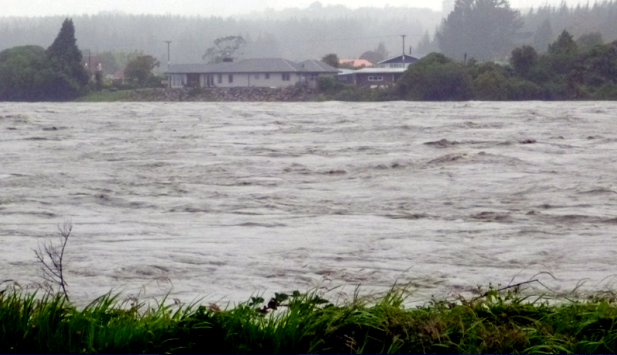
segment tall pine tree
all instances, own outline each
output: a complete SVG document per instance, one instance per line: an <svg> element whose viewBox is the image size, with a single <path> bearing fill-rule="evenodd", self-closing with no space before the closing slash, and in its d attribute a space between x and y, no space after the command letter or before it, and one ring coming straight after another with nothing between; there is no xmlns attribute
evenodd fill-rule
<svg viewBox="0 0 617 355"><path fill-rule="evenodd" d="M85 68L81 65L82 55L76 43L75 32L73 21L67 18L64 22L58 35L53 43L46 51L50 63L55 75L54 80L50 83L46 89L46 95L49 99L56 100L65 100L77 97L89 81L89 76Z"/></svg>

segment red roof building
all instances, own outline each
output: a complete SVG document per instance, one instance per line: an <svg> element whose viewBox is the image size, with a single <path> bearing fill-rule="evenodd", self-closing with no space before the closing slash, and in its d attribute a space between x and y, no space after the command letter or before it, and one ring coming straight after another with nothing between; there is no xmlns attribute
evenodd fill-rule
<svg viewBox="0 0 617 355"><path fill-rule="evenodd" d="M338 64L348 64L354 67L372 67L373 65L372 63L366 60L362 59L340 59Z"/></svg>

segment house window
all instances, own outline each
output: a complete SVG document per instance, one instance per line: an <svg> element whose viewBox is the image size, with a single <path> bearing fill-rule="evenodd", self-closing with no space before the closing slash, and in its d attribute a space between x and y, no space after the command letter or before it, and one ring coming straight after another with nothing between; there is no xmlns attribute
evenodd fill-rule
<svg viewBox="0 0 617 355"><path fill-rule="evenodd" d="M229 83L233 83L233 76L234 75L230 74L228 76L228 81Z"/></svg>
<svg viewBox="0 0 617 355"><path fill-rule="evenodd" d="M369 76L368 79L368 81L383 81L383 76Z"/></svg>
<svg viewBox="0 0 617 355"><path fill-rule="evenodd" d="M270 73L266 73L265 75L265 79L268 80L270 79Z"/></svg>
<svg viewBox="0 0 617 355"><path fill-rule="evenodd" d="M290 81L290 73L283 73L282 76L282 80L285 81Z"/></svg>
<svg viewBox="0 0 617 355"><path fill-rule="evenodd" d="M223 81L223 76L224 75L220 74L218 76L218 82L220 85Z"/></svg>
<svg viewBox="0 0 617 355"><path fill-rule="evenodd" d="M260 79L260 75L259 74L255 74L255 79L258 80Z"/></svg>

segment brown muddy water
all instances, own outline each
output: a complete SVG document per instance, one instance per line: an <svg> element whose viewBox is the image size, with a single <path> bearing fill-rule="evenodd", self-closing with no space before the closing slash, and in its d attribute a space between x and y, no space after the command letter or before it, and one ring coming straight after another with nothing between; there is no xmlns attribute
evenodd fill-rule
<svg viewBox="0 0 617 355"><path fill-rule="evenodd" d="M38 242L57 237L57 225L69 219L75 226L67 248L66 265L69 288L74 299L84 302L111 290L154 298L166 294L188 302L203 296L206 301L243 301L253 294L320 288L342 297L359 284L361 292L381 292L396 283L411 285L417 299L469 291L480 285L526 281L539 272L551 272L538 277L556 291L569 291L582 281L588 290L611 287L617 264L617 104L600 102L552 103L345 103L323 103L220 103L0 104L0 280L13 279L24 287L40 280L34 252Z"/></svg>

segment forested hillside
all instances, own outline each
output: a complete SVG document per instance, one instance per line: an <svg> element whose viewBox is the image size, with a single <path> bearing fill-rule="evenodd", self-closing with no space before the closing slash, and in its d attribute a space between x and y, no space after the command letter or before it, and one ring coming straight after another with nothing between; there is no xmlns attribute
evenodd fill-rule
<svg viewBox="0 0 617 355"><path fill-rule="evenodd" d="M71 16L75 25L78 43L84 54L108 51L121 52L131 52L140 51L153 55L163 63L167 61L167 44L163 41L171 41L172 62L200 62L205 52L217 38L231 35L244 37L247 42L245 57L262 57L279 56L293 60L318 59L329 53L336 53L342 58L349 57L356 58L366 51L375 49L382 41L391 55L397 55L402 51L400 34L407 34L407 45L416 44L424 32L428 30L432 32L441 20L443 14L427 9L405 8L363 8L354 10L341 6L322 6L315 4L306 9L273 10L231 18L209 17L186 17L170 15L131 15L120 13L102 13L95 15ZM0 50L22 45L47 45L52 41L58 25L65 17L41 17L37 18L0 18Z"/></svg>
<svg viewBox="0 0 617 355"><path fill-rule="evenodd" d="M584 5L568 6L565 1L559 6L545 5L524 11L510 8L508 1L502 0L477 1L473 0L457 0L458 11L451 13L439 26L435 35L430 32L424 34L417 46L417 53L422 55L437 51L462 61L464 53L475 59L506 61L512 49L522 45L531 45L540 53L546 52L549 46L565 29L576 39L593 33L596 41L608 43L617 39L617 1L600 1Z"/></svg>

